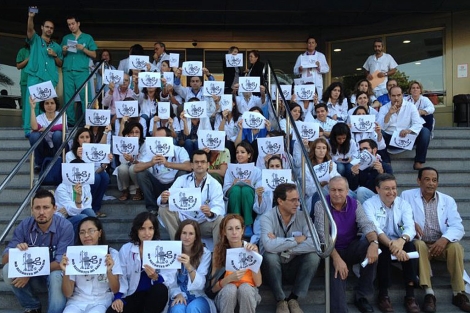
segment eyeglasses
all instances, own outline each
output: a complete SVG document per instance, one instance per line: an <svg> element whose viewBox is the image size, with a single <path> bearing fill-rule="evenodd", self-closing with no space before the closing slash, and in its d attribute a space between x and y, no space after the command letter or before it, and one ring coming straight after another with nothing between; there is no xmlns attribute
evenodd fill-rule
<svg viewBox="0 0 470 313"><path fill-rule="evenodd" d="M79 232L79 236L83 236L88 235L92 236L99 230L97 229L90 229L86 231L84 230L83 230Z"/></svg>
<svg viewBox="0 0 470 313"><path fill-rule="evenodd" d="M300 199L298 198L290 198L292 199L287 199L284 201L288 201L292 203L300 203Z"/></svg>
<svg viewBox="0 0 470 313"><path fill-rule="evenodd" d="M207 161L193 161L194 164L198 164L202 165L208 163Z"/></svg>
<svg viewBox="0 0 470 313"><path fill-rule="evenodd" d="M393 191L397 191L397 187L381 187L383 188L379 188L387 192Z"/></svg>

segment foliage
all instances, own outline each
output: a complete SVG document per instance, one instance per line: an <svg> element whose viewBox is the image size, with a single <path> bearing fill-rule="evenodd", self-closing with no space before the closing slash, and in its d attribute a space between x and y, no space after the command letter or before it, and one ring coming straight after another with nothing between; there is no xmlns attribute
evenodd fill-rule
<svg viewBox="0 0 470 313"><path fill-rule="evenodd" d="M0 85L9 86L15 85L14 84L13 80L9 78L9 77L4 74L0 72Z"/></svg>
<svg viewBox="0 0 470 313"><path fill-rule="evenodd" d="M409 87L409 82L410 84L409 75L408 77L405 73L398 70L397 70L395 74L389 77L389 79L393 79L397 80L398 86L400 86L405 94L406 92L407 94Z"/></svg>

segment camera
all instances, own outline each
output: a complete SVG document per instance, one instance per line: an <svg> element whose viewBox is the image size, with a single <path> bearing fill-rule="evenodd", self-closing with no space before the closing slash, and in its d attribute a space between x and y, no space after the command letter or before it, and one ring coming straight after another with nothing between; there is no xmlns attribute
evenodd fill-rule
<svg viewBox="0 0 470 313"><path fill-rule="evenodd" d="M192 44L193 47L196 47L198 43L196 42L198 41L193 41Z"/></svg>

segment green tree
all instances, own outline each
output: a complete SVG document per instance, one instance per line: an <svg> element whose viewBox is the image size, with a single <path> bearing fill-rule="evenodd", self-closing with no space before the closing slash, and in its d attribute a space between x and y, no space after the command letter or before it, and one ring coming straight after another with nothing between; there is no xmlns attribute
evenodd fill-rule
<svg viewBox="0 0 470 313"><path fill-rule="evenodd" d="M9 77L4 74L0 72L0 85L9 86L13 86L14 84L13 80L9 78Z"/></svg>
<svg viewBox="0 0 470 313"><path fill-rule="evenodd" d="M408 77L405 73L398 70L397 70L395 74L390 76L389 75L389 79L395 79L400 87L401 87L404 93L407 93L409 88L409 82L410 84L409 75Z"/></svg>

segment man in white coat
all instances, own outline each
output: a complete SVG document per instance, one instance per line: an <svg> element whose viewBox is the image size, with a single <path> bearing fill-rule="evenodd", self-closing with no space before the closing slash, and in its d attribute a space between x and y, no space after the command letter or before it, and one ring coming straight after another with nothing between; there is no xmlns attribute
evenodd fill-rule
<svg viewBox="0 0 470 313"><path fill-rule="evenodd" d="M413 240L419 255L419 271L420 285L426 292L422 309L425 312L436 312L436 300L431 284L431 268L430 263L431 259L446 261L450 273L453 296L452 303L457 306L463 311L470 312L470 305L468 297L463 293L465 286L463 279L464 266L463 261L463 249L459 242L465 233L461 218L455 201L452 197L437 191L439 175L437 169L426 167L419 170L417 180L419 188L403 191L401 197L410 203L413 210L417 239Z"/></svg>

